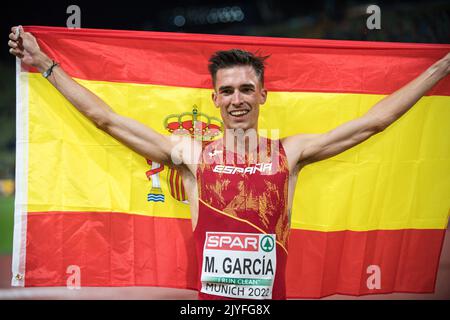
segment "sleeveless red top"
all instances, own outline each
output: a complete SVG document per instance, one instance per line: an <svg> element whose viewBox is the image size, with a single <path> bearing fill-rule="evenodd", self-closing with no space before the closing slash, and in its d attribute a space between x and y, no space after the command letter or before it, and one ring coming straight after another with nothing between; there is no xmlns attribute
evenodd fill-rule
<svg viewBox="0 0 450 320"><path fill-rule="evenodd" d="M272 299L286 299L285 274L289 233L290 227L287 209L288 185L289 173L286 155L280 141L259 137L257 152L249 156L241 156L231 151L224 150L223 138L206 144L202 151L202 157L197 170L199 205L198 221L194 233L198 265L198 277L199 299L228 299L224 297L200 292L202 285L200 277L202 273L203 251L207 232L225 232L271 234L276 234L276 267L272 291ZM255 166L260 169L264 168L268 170L255 170Z"/></svg>

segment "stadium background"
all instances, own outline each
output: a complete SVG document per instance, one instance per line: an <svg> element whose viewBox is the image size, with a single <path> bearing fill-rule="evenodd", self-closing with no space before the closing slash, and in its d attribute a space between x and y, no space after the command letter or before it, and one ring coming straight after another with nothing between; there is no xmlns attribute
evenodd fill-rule
<svg viewBox="0 0 450 320"><path fill-rule="evenodd" d="M196 299L196 292L186 290L155 288L84 288L80 290L68 290L64 288L35 288L19 289L10 287L14 196L15 126L15 60L8 54L7 37L10 27L17 24L30 25L65 26L69 16L66 12L68 5L77 4L81 10L81 27L92 28L161 31L281 37L428 43L450 43L450 3L446 1L344 1L322 0L297 3L271 0L249 1L200 1L173 1L153 3L149 1L105 2L82 1L36 2L19 2L2 4L0 24L3 38L0 54L0 236L0 298L31 298L73 299L84 298L93 299L102 298L123 299ZM447 235L442 253L435 294L397 294L356 297L333 296L328 299L450 299L450 240ZM381 30L368 30L366 26L366 7L371 4L377 4L381 9Z"/></svg>

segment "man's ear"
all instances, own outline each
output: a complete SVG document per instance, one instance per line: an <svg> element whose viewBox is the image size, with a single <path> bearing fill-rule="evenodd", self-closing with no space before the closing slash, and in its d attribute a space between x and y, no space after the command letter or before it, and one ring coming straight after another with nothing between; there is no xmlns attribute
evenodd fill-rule
<svg viewBox="0 0 450 320"><path fill-rule="evenodd" d="M260 105L262 105L266 102L267 98L268 92L266 89L262 88L260 94Z"/></svg>
<svg viewBox="0 0 450 320"><path fill-rule="evenodd" d="M217 101L217 95L215 91L213 91L211 95L213 102L216 108L217 108L219 107Z"/></svg>

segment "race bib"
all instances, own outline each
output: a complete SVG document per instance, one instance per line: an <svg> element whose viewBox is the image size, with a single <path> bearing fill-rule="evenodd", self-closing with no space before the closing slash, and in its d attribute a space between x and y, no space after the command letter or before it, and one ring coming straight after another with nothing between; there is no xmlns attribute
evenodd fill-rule
<svg viewBox="0 0 450 320"><path fill-rule="evenodd" d="M249 299L271 299L274 279L276 270L276 238L275 234L260 234L238 233L214 232L207 232L204 246L201 278L202 286L201 292L225 297Z"/></svg>

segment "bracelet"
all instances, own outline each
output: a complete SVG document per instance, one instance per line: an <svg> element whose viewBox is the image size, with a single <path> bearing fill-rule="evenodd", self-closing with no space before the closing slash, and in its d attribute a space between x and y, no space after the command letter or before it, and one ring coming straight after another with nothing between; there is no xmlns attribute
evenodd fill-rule
<svg viewBox="0 0 450 320"><path fill-rule="evenodd" d="M47 70L43 73L41 74L45 77L43 78L47 78L52 74L53 70L54 67L59 66L59 63L56 62L52 60L52 64L49 68L48 70Z"/></svg>

